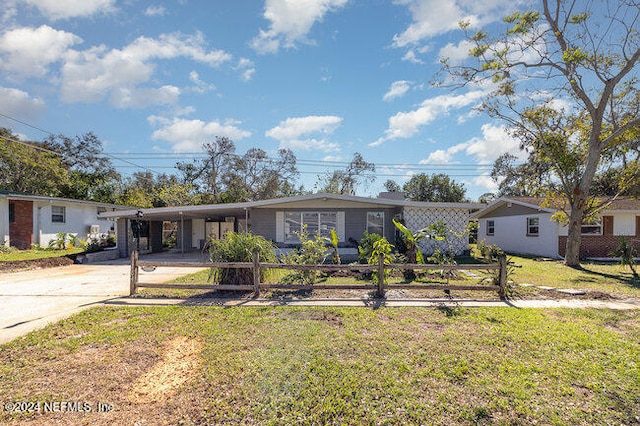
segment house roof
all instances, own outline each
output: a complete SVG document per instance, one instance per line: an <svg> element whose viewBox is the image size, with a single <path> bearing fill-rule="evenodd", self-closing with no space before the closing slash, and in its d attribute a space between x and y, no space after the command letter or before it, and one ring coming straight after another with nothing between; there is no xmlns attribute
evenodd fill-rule
<svg viewBox="0 0 640 426"><path fill-rule="evenodd" d="M484 217L490 217L493 211L510 203L528 207L543 212L555 213L560 208L547 207L543 207L545 197L501 197L488 205L483 209L471 215L471 219L478 219ZM640 212L640 199L628 197L619 197L611 201L610 205L606 207L603 211L612 212ZM604 199L598 199L601 201L607 201Z"/></svg>
<svg viewBox="0 0 640 426"><path fill-rule="evenodd" d="M20 192L0 190L0 198L4 198L14 200L41 201L55 201L80 204L119 210L126 210L132 208L131 206L127 206L108 203L74 199L59 197L36 195Z"/></svg>
<svg viewBox="0 0 640 426"><path fill-rule="evenodd" d="M229 215L244 216L248 210L260 208L261 209L277 208L284 209L309 208L377 208L404 207L431 208L446 208L471 210L481 208L483 204L475 203L441 203L423 202L354 196L322 193L238 203L198 205L171 207L134 209L123 211L102 213L101 217L112 218L136 218L137 212L142 212L144 218L159 220L177 220L181 218L205 218L209 216L222 216Z"/></svg>

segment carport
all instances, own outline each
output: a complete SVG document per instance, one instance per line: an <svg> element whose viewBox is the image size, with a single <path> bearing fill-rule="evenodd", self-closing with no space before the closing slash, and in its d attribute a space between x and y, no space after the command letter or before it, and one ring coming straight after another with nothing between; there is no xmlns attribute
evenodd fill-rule
<svg viewBox="0 0 640 426"><path fill-rule="evenodd" d="M195 250L201 250L209 237L220 238L225 232L249 230L250 224L250 217L251 203L234 203L228 204L149 208L102 213L100 216L116 222L118 231L118 248L120 257L127 257L137 244L141 244L140 254L156 253L162 251L162 244L163 222L175 222L177 226L177 248L181 254ZM140 236L137 241L133 230L138 226L140 230Z"/></svg>

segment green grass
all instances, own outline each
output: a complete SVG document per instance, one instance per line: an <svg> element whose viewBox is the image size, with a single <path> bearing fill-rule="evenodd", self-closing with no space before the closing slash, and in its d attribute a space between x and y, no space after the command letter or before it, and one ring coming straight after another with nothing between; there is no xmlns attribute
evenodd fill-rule
<svg viewBox="0 0 640 426"><path fill-rule="evenodd" d="M75 417L67 412L42 417L49 421L109 424L159 419L166 424L539 424L565 425L638 424L640 417L640 311L578 310L487 309L349 308L235 307L173 307L153 308L94 308L0 347L0 393L4 400L74 400L110 402L116 408L111 417L96 413ZM195 377L167 401L142 405L129 403L125 397L132 383L160 360L164 342L176 336L186 336L204 341L203 362ZM25 421L27 415L0 412L0 423Z"/></svg>
<svg viewBox="0 0 640 426"><path fill-rule="evenodd" d="M616 263L582 262L582 269L576 269L565 266L561 260L547 261L536 261L530 258L515 256L509 256L510 260L523 267L515 269L513 279L518 283L524 283L561 288L583 289L603 292L624 297L640 297L640 280L634 279L629 268Z"/></svg>
<svg viewBox="0 0 640 426"><path fill-rule="evenodd" d="M81 253L85 250L82 248L75 248L71 249L60 250L48 249L42 249L20 250L0 251L0 262L13 261L34 260L48 258L59 257Z"/></svg>

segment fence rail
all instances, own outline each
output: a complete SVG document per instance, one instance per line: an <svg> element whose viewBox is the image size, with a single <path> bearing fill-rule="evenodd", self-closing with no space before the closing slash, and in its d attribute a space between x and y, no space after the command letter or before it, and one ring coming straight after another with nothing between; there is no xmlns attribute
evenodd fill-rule
<svg viewBox="0 0 640 426"><path fill-rule="evenodd" d="M131 255L130 295L135 294L138 288L198 289L213 290L244 291L253 291L257 298L261 290L274 289L305 290L313 289L322 290L332 289L353 290L376 290L378 297L383 297L388 289L455 290L496 291L501 298L505 297L507 281L507 261L505 255L500 255L496 264L467 264L447 265L425 264L385 264L381 255L377 264L329 265L325 264L309 265L271 263L260 263L258 253L253 253L253 262L177 262L155 261L140 261L138 252L134 250ZM253 273L253 282L249 284L166 284L147 283L139 282L139 268L154 268L157 267L192 267L215 268L232 268L251 269ZM393 269L430 270L448 271L461 270L493 270L498 271L497 285L402 284L391 284L385 283L385 271ZM260 282L260 274L262 269L280 269L301 270L378 272L377 284L277 284Z"/></svg>

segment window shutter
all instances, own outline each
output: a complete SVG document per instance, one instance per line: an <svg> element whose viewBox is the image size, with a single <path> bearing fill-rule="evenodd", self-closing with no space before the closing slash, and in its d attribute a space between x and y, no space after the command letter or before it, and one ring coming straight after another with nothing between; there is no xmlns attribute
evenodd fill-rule
<svg viewBox="0 0 640 426"><path fill-rule="evenodd" d="M276 242L284 242L285 238L284 231L284 211L276 211Z"/></svg>
<svg viewBox="0 0 640 426"><path fill-rule="evenodd" d="M338 211L336 215L336 232L338 236L340 242L344 242L345 240L345 212L343 211Z"/></svg>
<svg viewBox="0 0 640 426"><path fill-rule="evenodd" d="M603 235L607 236L611 236L613 235L614 227L614 217L612 216L602 216Z"/></svg>

